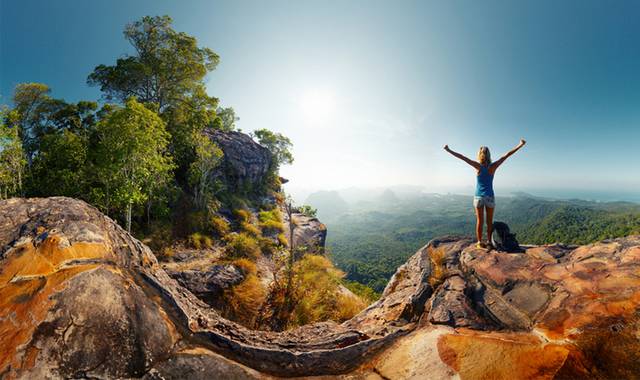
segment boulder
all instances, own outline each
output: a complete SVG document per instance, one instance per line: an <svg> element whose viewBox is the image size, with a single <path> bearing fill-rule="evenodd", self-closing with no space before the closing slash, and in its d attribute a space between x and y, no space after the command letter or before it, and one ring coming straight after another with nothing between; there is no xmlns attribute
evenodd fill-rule
<svg viewBox="0 0 640 380"><path fill-rule="evenodd" d="M223 307L222 303L222 296L224 291L240 283L245 279L246 275L242 270L231 264L219 264L212 266L205 270L190 269L181 271L171 270L167 270L167 274L178 282L182 286L186 288L199 298L206 302L206 303L219 310Z"/></svg>
<svg viewBox="0 0 640 380"><path fill-rule="evenodd" d="M256 142L249 135L236 131L230 131L208 130L204 133L221 148L224 154L221 165L223 170L220 173L227 177L226 184L238 184L238 187L261 185L272 164L272 158L269 150Z"/></svg>
<svg viewBox="0 0 640 380"><path fill-rule="evenodd" d="M324 252L327 232L326 226L314 217L310 217L300 213L292 213L292 218L295 224L294 233L294 238L293 242L295 247L302 248L304 247L304 252L315 254L323 254ZM288 242L291 242L290 226L288 216L284 210L282 213L284 217L283 223L286 237Z"/></svg>
<svg viewBox="0 0 640 380"><path fill-rule="evenodd" d="M123 378L142 377L150 379L185 378L266 378L321 375L344 379L375 378L406 379L438 378L485 379L510 379L639 378L640 365L640 236L631 236L578 247L558 246L527 247L524 253L489 252L475 248L470 238L449 236L432 240L397 270L379 300L345 323L320 322L283 332L254 331L225 319L164 271L149 249L104 215L82 201L57 197L43 199L9 199L0 203L0 378Z"/></svg>

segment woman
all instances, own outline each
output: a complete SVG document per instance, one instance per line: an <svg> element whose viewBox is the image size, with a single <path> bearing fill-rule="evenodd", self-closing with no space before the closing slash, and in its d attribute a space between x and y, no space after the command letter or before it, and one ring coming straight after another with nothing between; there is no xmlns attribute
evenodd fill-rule
<svg viewBox="0 0 640 380"><path fill-rule="evenodd" d="M497 161L492 163L489 148L485 146L481 146L478 153L478 162L474 161L452 150L446 144L444 148L447 152L471 165L477 172L477 181L476 190L473 202L476 213L476 230L477 242L476 247L481 248L494 248L491 242L491 238L493 226L493 217L495 205L495 201L493 187L493 180L495 172L504 161L525 145L526 141L522 138L518 145L503 156ZM482 236L484 213L486 209L487 236L488 240L487 245L483 241Z"/></svg>

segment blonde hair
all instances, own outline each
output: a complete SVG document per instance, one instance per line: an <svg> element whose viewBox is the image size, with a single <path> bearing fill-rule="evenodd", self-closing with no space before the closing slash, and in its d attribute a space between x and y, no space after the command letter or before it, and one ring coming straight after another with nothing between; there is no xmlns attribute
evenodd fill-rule
<svg viewBox="0 0 640 380"><path fill-rule="evenodd" d="M481 146L478 152L478 161L481 165L486 166L490 165L491 163L491 156L489 148L485 146Z"/></svg>

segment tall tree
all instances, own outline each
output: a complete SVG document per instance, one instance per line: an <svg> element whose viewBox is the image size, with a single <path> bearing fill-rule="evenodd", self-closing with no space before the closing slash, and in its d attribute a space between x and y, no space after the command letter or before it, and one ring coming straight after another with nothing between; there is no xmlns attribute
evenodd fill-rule
<svg viewBox="0 0 640 380"><path fill-rule="evenodd" d="M89 101L81 101L76 104L68 103L61 99L55 99L50 96L50 89L47 85L40 83L21 83L16 86L13 98L14 106L7 119L10 125L18 129L18 133L23 143L23 147L30 164L41 151L41 145L45 136L66 130L70 131L86 139L89 129L95 123L97 103Z"/></svg>
<svg viewBox="0 0 640 380"><path fill-rule="evenodd" d="M204 89L204 76L218 65L219 57L210 48L198 48L196 38L182 32L176 32L172 27L172 18L165 16L147 16L126 26L124 32L125 37L135 49L136 54L118 59L115 66L98 65L88 77L88 84L99 86L107 99L122 102L134 95L141 103L155 103L162 114L167 108L178 106L185 99L195 96L201 96L200 90Z"/></svg>
<svg viewBox="0 0 640 380"><path fill-rule="evenodd" d="M0 111L0 198L6 198L9 196L18 195L22 192L23 174L26 161L20 138L18 134L18 128L12 127L7 123L8 112L2 108Z"/></svg>
<svg viewBox="0 0 640 380"><path fill-rule="evenodd" d="M38 154L34 157L29 176L28 187L30 196L46 196L61 195L86 199L85 187L86 183L86 174L85 167L88 147L86 138L73 132L68 129L45 134L40 140Z"/></svg>
<svg viewBox="0 0 640 380"><path fill-rule="evenodd" d="M132 96L148 106L153 105L166 124L170 137L170 148L178 168L176 172L178 182L187 184L190 165L196 158L195 148L198 143L194 137L215 120L218 99L207 95L204 79L207 73L215 69L220 59L211 49L198 46L195 38L185 33L175 31L172 27L172 19L168 16L147 16L126 26L123 34L134 48L135 54L118 59L114 66L98 65L87 79L88 84L100 87L106 99L122 102Z"/></svg>
<svg viewBox="0 0 640 380"><path fill-rule="evenodd" d="M196 142L195 150L197 158L192 164L190 170L190 180L194 195L194 204L200 209L205 209L209 204L213 196L212 182L211 175L220 162L223 155L223 151L205 135L199 134L193 137Z"/></svg>
<svg viewBox="0 0 640 380"><path fill-rule="evenodd" d="M37 149L37 141L42 135L46 133L46 126L48 123L46 116L47 112L51 105L53 99L49 96L50 90L47 85L39 83L21 83L15 87L13 99L14 107L8 119L10 124L18 130L18 133L22 141L25 152L30 162Z"/></svg>
<svg viewBox="0 0 640 380"><path fill-rule="evenodd" d="M126 230L131 231L132 210L134 206L142 205L152 195L151 191L158 188L146 186L149 182L163 183L167 181L173 168L171 156L167 153L168 137L164 123L156 114L137 101L132 98L127 100L124 108L116 110L98 123L96 127L98 142L94 152L95 156L91 161L95 163L97 177L102 183L104 187L104 205L108 210L112 205L125 212Z"/></svg>

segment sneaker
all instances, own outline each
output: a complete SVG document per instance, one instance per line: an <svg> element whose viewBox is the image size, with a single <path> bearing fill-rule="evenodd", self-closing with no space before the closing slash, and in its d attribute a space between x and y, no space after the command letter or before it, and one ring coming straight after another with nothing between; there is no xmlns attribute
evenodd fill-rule
<svg viewBox="0 0 640 380"><path fill-rule="evenodd" d="M486 246L484 242L478 241L476 244L476 248L478 248L482 249L486 248Z"/></svg>

